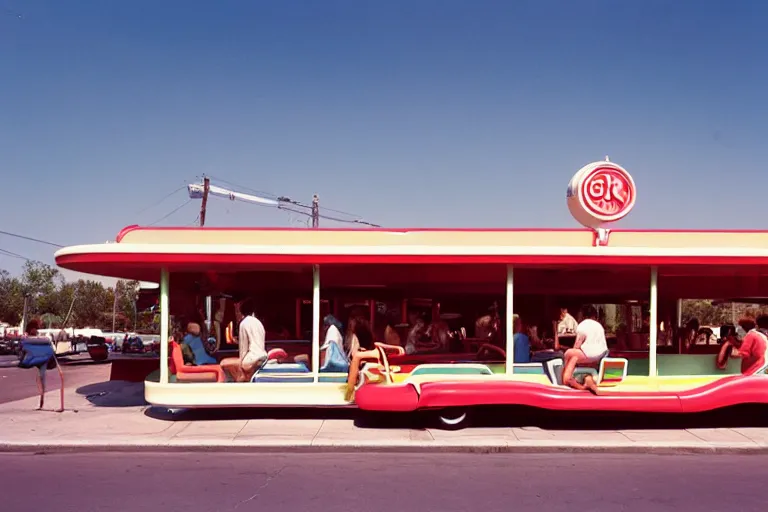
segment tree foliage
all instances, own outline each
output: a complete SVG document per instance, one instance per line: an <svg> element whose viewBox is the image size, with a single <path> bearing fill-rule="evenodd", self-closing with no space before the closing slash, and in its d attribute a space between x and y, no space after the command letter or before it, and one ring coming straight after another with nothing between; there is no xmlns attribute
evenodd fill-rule
<svg viewBox="0 0 768 512"><path fill-rule="evenodd" d="M116 286L117 290L117 299L115 303L115 289L104 285L97 281L81 279L75 282L66 282L58 270L51 266L38 262L26 262L20 277L11 276L7 271L0 270L0 320L17 326L21 321L26 297L28 310L28 318L40 318L44 327L93 327L108 330L112 329L113 305L116 305L115 324L116 329L133 330L141 327L134 324L142 317L135 311L135 298L139 283L134 281L119 281Z"/></svg>
<svg viewBox="0 0 768 512"><path fill-rule="evenodd" d="M684 300L682 315L683 324L694 318L698 320L701 326L720 326L726 324L737 323L740 319L745 317L754 319L758 316L764 314L768 314L768 306L759 304L723 303L714 303L710 300Z"/></svg>
<svg viewBox="0 0 768 512"><path fill-rule="evenodd" d="M118 299L115 303L115 288L107 287L97 281L81 279L75 282L65 282L59 271L49 265L38 262L26 262L20 277L11 276L6 270L0 270L0 320L16 326L22 321L25 295L28 299L28 318L39 318L45 327L92 327L111 330L113 320L113 305L116 305L115 328L125 330L150 329L153 317L136 311L135 302L139 283L134 281L119 281L116 286ZM756 304L713 303L709 300L684 300L683 305L683 323L695 317L701 325L717 326L736 321L743 317L753 317L768 312L768 306Z"/></svg>

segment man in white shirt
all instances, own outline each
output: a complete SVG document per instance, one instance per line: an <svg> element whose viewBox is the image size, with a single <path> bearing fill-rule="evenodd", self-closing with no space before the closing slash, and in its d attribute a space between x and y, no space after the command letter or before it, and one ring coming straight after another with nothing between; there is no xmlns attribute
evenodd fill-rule
<svg viewBox="0 0 768 512"><path fill-rule="evenodd" d="M578 326L576 319L569 313L567 307L560 307L560 317L559 322L557 326L558 335L574 334Z"/></svg>
<svg viewBox="0 0 768 512"><path fill-rule="evenodd" d="M594 306L588 305L583 308L583 314L584 320L576 327L576 340L573 348L566 351L564 355L563 383L576 389L588 389L597 395L597 386L593 379L587 378L582 385L573 376L577 365L594 363L598 362L608 354L607 343L603 326L596 320L598 315Z"/></svg>
<svg viewBox="0 0 768 512"><path fill-rule="evenodd" d="M221 365L233 378L237 382L249 382L254 374L267 361L267 353L265 347L265 329L261 321L255 317L255 307L253 302L249 297L236 305L236 317L239 321L238 336L239 358L229 358L222 360Z"/></svg>

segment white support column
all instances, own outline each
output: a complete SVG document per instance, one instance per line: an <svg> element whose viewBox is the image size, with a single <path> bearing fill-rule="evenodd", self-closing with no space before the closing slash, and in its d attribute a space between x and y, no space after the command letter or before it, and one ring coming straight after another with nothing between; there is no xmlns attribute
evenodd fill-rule
<svg viewBox="0 0 768 512"><path fill-rule="evenodd" d="M206 333L210 338L211 334L213 323L213 316L212 309L213 311L212 300L212 296L209 295L205 297L205 312L206 316L204 320L205 321ZM202 340L207 343L207 338L206 340Z"/></svg>
<svg viewBox="0 0 768 512"><path fill-rule="evenodd" d="M160 384L167 384L169 381L168 349L169 339L169 323L170 319L169 302L169 271L164 267L161 271L160 290Z"/></svg>
<svg viewBox="0 0 768 512"><path fill-rule="evenodd" d="M676 312L677 316L677 325L675 325L679 328L682 327L682 304L683 300L678 298L677 303L677 308Z"/></svg>
<svg viewBox="0 0 768 512"><path fill-rule="evenodd" d="M658 267L651 267L651 278L650 311L650 325L649 348L649 376L653 377L657 376L657 350L658 328Z"/></svg>
<svg viewBox="0 0 768 512"><path fill-rule="evenodd" d="M313 265L313 285L312 308L313 329L312 330L312 364L313 380L315 383L319 382L320 354L320 270L318 265Z"/></svg>
<svg viewBox="0 0 768 512"><path fill-rule="evenodd" d="M508 376L514 373L513 362L514 364L514 342L513 319L513 306L514 284L513 265L507 265L506 294L506 311L505 315L506 333L506 359L505 372Z"/></svg>

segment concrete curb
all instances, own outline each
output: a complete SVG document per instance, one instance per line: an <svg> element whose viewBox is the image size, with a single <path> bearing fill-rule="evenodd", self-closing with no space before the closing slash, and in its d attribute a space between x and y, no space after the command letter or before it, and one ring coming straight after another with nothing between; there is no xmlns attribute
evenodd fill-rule
<svg viewBox="0 0 768 512"><path fill-rule="evenodd" d="M580 443L517 443L509 445L448 444L426 443L379 444L375 443L341 444L278 443L264 444L238 444L230 442L202 444L198 442L127 443L113 444L71 441L54 443L20 442L0 442L0 453L31 453L36 454L118 452L151 452L162 453L195 452L258 453L363 453L367 452L384 453L443 453L508 454L561 453L685 455L707 454L712 455L768 455L768 446L751 443L727 445L713 445L674 443L648 443L587 445Z"/></svg>

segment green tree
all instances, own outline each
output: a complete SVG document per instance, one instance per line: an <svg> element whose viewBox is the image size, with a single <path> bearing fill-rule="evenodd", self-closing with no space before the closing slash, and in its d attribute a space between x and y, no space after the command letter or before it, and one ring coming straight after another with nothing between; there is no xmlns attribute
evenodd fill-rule
<svg viewBox="0 0 768 512"><path fill-rule="evenodd" d="M63 283L63 279L58 270L49 265L41 262L27 261L23 268L21 279L24 295L29 296L28 313L34 316L46 313L58 315L60 314L58 301L56 296L59 288Z"/></svg>
<svg viewBox="0 0 768 512"><path fill-rule="evenodd" d="M11 276L6 270L0 270L0 320L17 326L21 321L21 317L24 299L23 286L19 279Z"/></svg>
<svg viewBox="0 0 768 512"><path fill-rule="evenodd" d="M101 324L102 314L108 311L111 313L113 295L110 289L106 289L100 282L80 279L75 284L75 290L76 296L73 311L73 324L79 327L96 327Z"/></svg>

